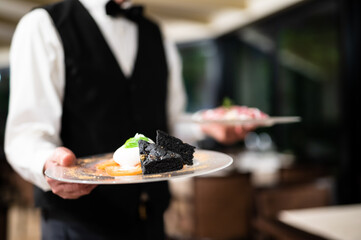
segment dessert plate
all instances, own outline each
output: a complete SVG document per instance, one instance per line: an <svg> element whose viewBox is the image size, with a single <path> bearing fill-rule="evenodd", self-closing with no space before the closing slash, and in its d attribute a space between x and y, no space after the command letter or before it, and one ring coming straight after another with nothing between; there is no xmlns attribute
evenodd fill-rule
<svg viewBox="0 0 361 240"><path fill-rule="evenodd" d="M180 170L156 174L120 176L109 176L103 171L96 169L95 165L112 158L113 153L99 155L78 159L76 165L69 167L58 166L50 168L45 171L45 175L56 180L72 183L97 184L118 184L141 183L168 180L177 178L192 177L212 173L227 167L233 162L233 159L229 156L223 153L207 150L202 150L196 149L194 155L194 164L191 166L186 165Z"/></svg>
<svg viewBox="0 0 361 240"><path fill-rule="evenodd" d="M269 117L262 119L219 119L205 120L199 117L194 117L189 118L189 120L195 123L204 124L216 123L220 124L231 125L251 125L268 127L277 124L293 123L302 121L301 120L301 118L297 116L289 116Z"/></svg>

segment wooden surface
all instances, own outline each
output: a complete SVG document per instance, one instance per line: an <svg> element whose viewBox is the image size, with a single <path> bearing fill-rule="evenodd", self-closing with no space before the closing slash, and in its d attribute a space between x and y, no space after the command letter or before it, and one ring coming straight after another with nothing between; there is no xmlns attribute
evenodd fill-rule
<svg viewBox="0 0 361 240"><path fill-rule="evenodd" d="M32 207L29 207L14 205L9 208L8 212L7 225L7 240L41 240L40 219L40 210Z"/></svg>

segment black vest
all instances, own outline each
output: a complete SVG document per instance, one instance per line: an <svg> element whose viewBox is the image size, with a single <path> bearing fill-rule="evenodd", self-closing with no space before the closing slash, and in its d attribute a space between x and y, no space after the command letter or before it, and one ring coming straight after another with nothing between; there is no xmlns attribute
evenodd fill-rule
<svg viewBox="0 0 361 240"><path fill-rule="evenodd" d="M95 22L78 0L65 0L65 1L44 7L48 11L61 38L65 55L66 78L63 107L61 137L64 146L70 149L79 157L115 151L127 139L131 137L136 133L141 133L155 140L155 130L160 129L167 130L166 121L166 98L168 74L162 37L158 25L145 18L141 18L138 24L138 50L133 72L129 78L125 76ZM43 192L37 188L35 192L35 199L37 204L49 212L62 218L84 221L101 229L102 224L105 230L108 225L118 231L131 231L138 220L139 195L144 191L148 193L150 200L157 201L156 208L163 212L169 201L169 193L166 181L148 184L110 185L99 185L91 194L76 200L65 200L49 192ZM120 216L115 222L111 216ZM122 230L118 226L125 226Z"/></svg>

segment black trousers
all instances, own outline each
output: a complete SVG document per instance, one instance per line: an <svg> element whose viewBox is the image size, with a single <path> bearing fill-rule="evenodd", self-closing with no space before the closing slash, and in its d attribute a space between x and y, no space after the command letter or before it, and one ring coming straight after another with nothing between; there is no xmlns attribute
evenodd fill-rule
<svg viewBox="0 0 361 240"><path fill-rule="evenodd" d="M46 218L42 217L41 226L42 240L87 240L85 239L92 240L100 240L113 239L108 236L104 236L94 230L96 229L90 229L79 223L73 222L69 223L62 220L51 218ZM114 239L122 239L119 234L119 238Z"/></svg>
<svg viewBox="0 0 361 240"><path fill-rule="evenodd" d="M102 231L95 226L89 227L89 225L76 221L71 221L56 217L50 215L42 210L41 225L42 240L112 240L116 239L123 240L164 240L165 238L163 215L153 216L150 218L140 220L133 233L127 234L121 231L122 227L119 223L119 228L113 229L110 231ZM113 221L117 221L116 217Z"/></svg>
<svg viewBox="0 0 361 240"><path fill-rule="evenodd" d="M116 186L109 185L100 186L93 190L92 195L88 195L74 201L64 200L52 195L48 196L47 193L39 192L44 195L42 204L38 204L42 209L42 239L45 240L111 240L115 239L130 240L165 240L164 223L163 215L169 204L170 195L167 182L155 182L139 185L132 185L122 186L121 192ZM118 209L114 206L122 206Z"/></svg>

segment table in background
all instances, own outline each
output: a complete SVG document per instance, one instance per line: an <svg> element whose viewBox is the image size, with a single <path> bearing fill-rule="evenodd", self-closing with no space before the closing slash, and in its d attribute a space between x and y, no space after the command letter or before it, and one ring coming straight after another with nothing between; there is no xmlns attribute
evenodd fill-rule
<svg viewBox="0 0 361 240"><path fill-rule="evenodd" d="M341 240L361 240L361 204L354 204L352 205L341 205L306 209L292 210L284 210L279 215L279 220L284 223L293 227L328 239Z"/></svg>

